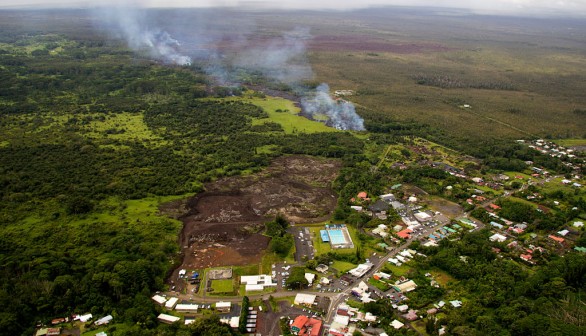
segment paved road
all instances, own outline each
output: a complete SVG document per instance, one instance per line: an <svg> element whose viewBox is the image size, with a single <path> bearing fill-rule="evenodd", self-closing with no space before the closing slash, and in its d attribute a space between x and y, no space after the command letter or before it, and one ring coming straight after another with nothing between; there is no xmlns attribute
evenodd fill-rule
<svg viewBox="0 0 586 336"><path fill-rule="evenodd" d="M393 257L401 251L406 248L414 241L422 237L426 236L448 224L443 224L445 225L441 225L430 227L428 227L424 230L416 237L411 238L401 245L395 248L376 262L370 271L365 274L361 279L369 279L375 273L379 271L386 262L388 262L388 259ZM349 286L348 288L341 292L335 294L335 296L332 300L325 319L325 325L331 325L335 314L335 309L346 297L350 295L353 286Z"/></svg>

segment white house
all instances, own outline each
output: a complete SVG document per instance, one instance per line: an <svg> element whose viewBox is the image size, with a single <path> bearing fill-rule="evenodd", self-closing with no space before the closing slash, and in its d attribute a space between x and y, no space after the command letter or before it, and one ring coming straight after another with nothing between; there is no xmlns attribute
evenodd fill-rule
<svg viewBox="0 0 586 336"><path fill-rule="evenodd" d="M160 314L157 318L160 322L168 324L171 324L176 322L180 320L180 317L178 317L166 314Z"/></svg>
<svg viewBox="0 0 586 336"><path fill-rule="evenodd" d="M165 307L168 309L173 309L177 303L178 302L178 298L174 297L172 298L171 298L165 303Z"/></svg>
<svg viewBox="0 0 586 336"><path fill-rule="evenodd" d="M500 242L504 242L507 238L504 236L498 233L495 233L495 234L489 237L489 240L493 242L495 241Z"/></svg>
<svg viewBox="0 0 586 336"><path fill-rule="evenodd" d="M302 305L311 306L315 302L316 296L317 295L309 294L299 293L295 296L294 303L294 304L298 305Z"/></svg>

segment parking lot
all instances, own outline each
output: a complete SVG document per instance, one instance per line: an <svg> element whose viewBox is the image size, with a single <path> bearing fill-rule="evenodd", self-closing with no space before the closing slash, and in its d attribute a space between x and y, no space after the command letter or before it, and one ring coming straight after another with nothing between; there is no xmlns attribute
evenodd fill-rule
<svg viewBox="0 0 586 336"><path fill-rule="evenodd" d="M314 258L314 250L310 232L308 228L298 227L290 227L289 232L295 237L295 245L296 249L295 256L295 260L298 262L304 262Z"/></svg>

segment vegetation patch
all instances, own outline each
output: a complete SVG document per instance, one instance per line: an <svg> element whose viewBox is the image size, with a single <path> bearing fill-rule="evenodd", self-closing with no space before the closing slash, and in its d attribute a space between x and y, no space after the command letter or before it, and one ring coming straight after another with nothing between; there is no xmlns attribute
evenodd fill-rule
<svg viewBox="0 0 586 336"><path fill-rule="evenodd" d="M233 284L234 280L230 279L225 279L227 280L212 280L211 283L211 288L213 289L213 293L215 294L220 293L232 293L234 290Z"/></svg>

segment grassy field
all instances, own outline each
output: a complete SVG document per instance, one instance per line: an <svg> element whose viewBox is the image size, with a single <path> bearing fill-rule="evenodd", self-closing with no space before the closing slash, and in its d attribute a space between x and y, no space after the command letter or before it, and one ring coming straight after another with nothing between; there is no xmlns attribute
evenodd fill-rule
<svg viewBox="0 0 586 336"><path fill-rule="evenodd" d="M556 143L556 144L567 147L578 146L586 146L586 139L558 139L552 141Z"/></svg>
<svg viewBox="0 0 586 336"><path fill-rule="evenodd" d="M400 266L393 265L393 264L388 263L384 265L384 269L391 272L393 276L397 276L398 277L403 276L408 274L411 269L412 268L404 264Z"/></svg>
<svg viewBox="0 0 586 336"><path fill-rule="evenodd" d="M235 290L233 284L234 280L232 279L226 279L224 280L212 280L211 285L212 290L213 288L213 293L231 293Z"/></svg>
<svg viewBox="0 0 586 336"><path fill-rule="evenodd" d="M300 108L295 105L293 101L278 97L271 97L267 96L266 98L253 97L249 95L244 95L243 97L229 98L235 100L239 100L253 104L262 108L269 115L269 119L253 119L253 125L259 125L268 122L274 122L280 124L286 134L301 133L336 132L337 130L327 126L323 122L312 121L304 117L299 116Z"/></svg>
<svg viewBox="0 0 586 336"><path fill-rule="evenodd" d="M356 265L348 262L343 261L335 260L332 265L329 266L339 271L340 274L346 273L348 271L356 267Z"/></svg>

